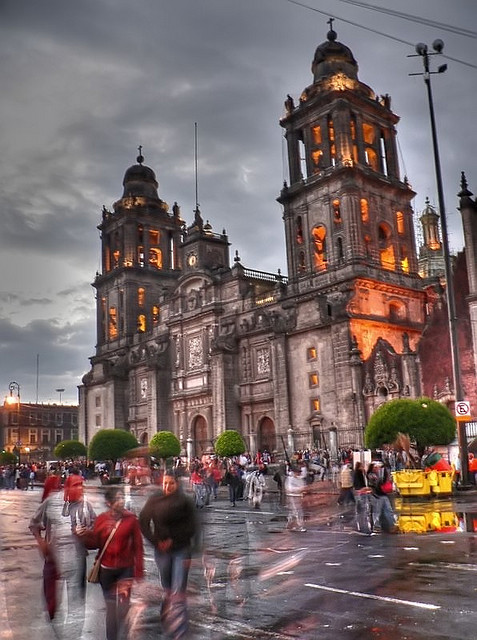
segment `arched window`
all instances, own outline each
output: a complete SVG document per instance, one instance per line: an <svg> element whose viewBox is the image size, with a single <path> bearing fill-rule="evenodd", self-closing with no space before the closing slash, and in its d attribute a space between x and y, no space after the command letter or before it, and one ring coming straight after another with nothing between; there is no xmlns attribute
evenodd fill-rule
<svg viewBox="0 0 477 640"><path fill-rule="evenodd" d="M335 139L334 124L332 119L330 115L328 117L328 136L329 142L330 162L331 166L336 166L336 152Z"/></svg>
<svg viewBox="0 0 477 640"><path fill-rule="evenodd" d="M160 310L159 306L155 305L152 308L152 318L153 326L155 326L159 324L160 316Z"/></svg>
<svg viewBox="0 0 477 640"><path fill-rule="evenodd" d="M112 340L116 339L118 336L117 310L113 305L112 305L109 309L108 330L109 339Z"/></svg>
<svg viewBox="0 0 477 640"><path fill-rule="evenodd" d="M304 251L300 251L299 255L298 268L299 271L302 272L306 271L305 254L305 252Z"/></svg>
<svg viewBox="0 0 477 640"><path fill-rule="evenodd" d="M149 245L152 246L157 245L159 244L160 232L157 230L150 229L149 232Z"/></svg>
<svg viewBox="0 0 477 640"><path fill-rule="evenodd" d="M313 127L312 128L312 136L314 145L319 146L322 144L321 126L317 125Z"/></svg>
<svg viewBox="0 0 477 640"><path fill-rule="evenodd" d="M149 251L149 264L153 267L157 268L158 269L162 269L162 253L160 249L156 248L151 248Z"/></svg>
<svg viewBox="0 0 477 640"><path fill-rule="evenodd" d="M298 216L296 220L296 241L299 245L303 243L303 233L302 220L301 216Z"/></svg>
<svg viewBox="0 0 477 640"><path fill-rule="evenodd" d="M143 287L139 287L138 290L138 306L143 307L145 303L145 290Z"/></svg>
<svg viewBox="0 0 477 640"><path fill-rule="evenodd" d="M378 157L374 149L368 146L365 150L366 161L369 166L375 171L378 172L379 170L379 166Z"/></svg>
<svg viewBox="0 0 477 640"><path fill-rule="evenodd" d="M402 234L401 235L405 233L404 219L404 215L401 211L397 211L396 214L396 226L398 234Z"/></svg>
<svg viewBox="0 0 477 640"><path fill-rule="evenodd" d="M143 314L139 314L137 320L137 331L141 333L145 332L146 330L146 316Z"/></svg>
<svg viewBox="0 0 477 640"><path fill-rule="evenodd" d="M400 258L401 270L405 273L409 273L410 269L409 259L408 256L407 248L402 246L400 249Z"/></svg>
<svg viewBox="0 0 477 640"><path fill-rule="evenodd" d="M367 199L363 198L360 201L361 221L365 224L369 222L369 207Z"/></svg>
<svg viewBox="0 0 477 640"><path fill-rule="evenodd" d="M312 235L314 246L314 260L315 268L320 271L327 268L326 238L326 231L325 226L319 225L312 230Z"/></svg>
<svg viewBox="0 0 477 640"><path fill-rule="evenodd" d="M381 266L385 269L391 270L395 270L396 266L395 261L394 248L392 244L392 235L390 227L385 223L381 223L378 228L378 236Z"/></svg>
<svg viewBox="0 0 477 640"><path fill-rule="evenodd" d="M323 154L322 150L313 150L311 154L313 166L313 173L320 173L321 169L322 160Z"/></svg>
<svg viewBox="0 0 477 640"><path fill-rule="evenodd" d="M356 136L357 129L356 118L355 114L351 114L350 123L350 130L352 145L352 152L354 163L358 163L359 158L358 153L357 134Z"/></svg>
<svg viewBox="0 0 477 640"><path fill-rule="evenodd" d="M340 206L340 200L338 199L334 199L332 203L333 209L333 219L336 224L340 224L342 222Z"/></svg>
<svg viewBox="0 0 477 640"><path fill-rule="evenodd" d="M367 123L363 123L362 132L363 130L363 138L365 145L365 158L366 162L373 170L377 172L380 170L379 161L376 144L376 130L374 125Z"/></svg>
<svg viewBox="0 0 477 640"><path fill-rule="evenodd" d="M372 240L370 236L371 235L366 234L364 237L365 249L366 258L371 259L372 255Z"/></svg>

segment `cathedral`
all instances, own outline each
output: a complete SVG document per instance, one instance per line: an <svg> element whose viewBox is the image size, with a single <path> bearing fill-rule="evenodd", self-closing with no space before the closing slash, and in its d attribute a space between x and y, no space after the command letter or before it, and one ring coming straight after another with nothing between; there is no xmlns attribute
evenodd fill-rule
<svg viewBox="0 0 477 640"><path fill-rule="evenodd" d="M381 403L394 398L419 396L424 390L419 344L432 310L439 307L439 283L442 278L442 255L437 216L428 203L421 219L425 238L418 257L411 204L414 194L406 178L400 176L396 140L397 115L393 113L389 95L380 96L358 79L358 64L349 48L338 41L333 28L317 48L312 63L313 80L297 100L288 95L281 121L287 147L289 175L277 199L282 206L287 259L287 276L244 267L237 253L231 264L227 232L216 233L197 207L190 226L182 218L178 204L170 208L159 196L156 176L140 152L136 163L125 171L122 196L109 211L104 206L100 223L102 266L93 283L97 304L97 347L79 390L81 439L87 443L100 428L128 429L145 445L158 430L170 430L179 438L185 454L198 455L210 448L223 429L240 430L250 451L296 449L317 446L336 451L337 447L361 448L368 418ZM460 196L470 220L477 209L468 189ZM471 284L472 314L477 314L477 284ZM477 234L470 233L468 240L475 251Z"/></svg>

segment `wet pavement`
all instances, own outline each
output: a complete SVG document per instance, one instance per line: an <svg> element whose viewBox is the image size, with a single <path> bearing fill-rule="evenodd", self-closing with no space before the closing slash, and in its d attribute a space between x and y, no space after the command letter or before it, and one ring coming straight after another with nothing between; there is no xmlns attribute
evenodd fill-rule
<svg viewBox="0 0 477 640"><path fill-rule="evenodd" d="M228 502L225 488L221 488L218 500L203 510L204 550L194 560L189 580L190 637L205 640L261 638L316 640L377 638L388 640L471 639L477 636L477 533L477 495L474 491L436 500L396 500L396 509L403 534L366 536L355 531L354 508L337 506L337 489L330 482L312 484L307 501L306 532L286 531L286 511L279 506L276 493L268 493L259 511L251 509L247 503L239 503L235 510ZM27 530L28 521L40 499L40 490L0 492L0 626L2 639L31 640L32 630L44 640L53 640L54 636L44 614L41 593L41 562L32 537ZM147 581L137 593L134 602L134 639L145 640L160 638L158 579L150 548L146 547ZM87 616L81 640L104 640L104 609L99 585L88 585ZM89 484L88 493L98 512L104 509L100 488ZM132 507L139 510L146 497L141 490L132 490Z"/></svg>

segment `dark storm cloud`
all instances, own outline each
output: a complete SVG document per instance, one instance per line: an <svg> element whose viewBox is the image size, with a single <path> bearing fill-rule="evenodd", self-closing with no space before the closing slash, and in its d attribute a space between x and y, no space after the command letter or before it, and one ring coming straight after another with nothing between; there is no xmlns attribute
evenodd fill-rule
<svg viewBox="0 0 477 640"><path fill-rule="evenodd" d="M102 204L109 208L122 194L122 180L127 167L134 163L140 143L147 163L157 174L160 198L181 204L183 218L191 222L195 203L194 156L194 123L198 122L199 150L199 201L204 219L209 219L215 231L228 231L232 255L237 248L246 267L286 272L282 214L275 200L286 176L280 119L288 92L296 98L312 80L310 66L316 46L326 38L328 17L282 0L143 0L84 0L75 4L58 0L4 0L0 5L0 117L1 121L0 194L1 202L0 265L4 280L0 297L0 343L16 329L12 319L21 323L14 341L25 375L12 359L0 360L0 377L9 378L14 365L16 374L32 381L30 364L36 353L35 334L52 346L50 371L70 380L81 377L94 350L94 291L90 285L100 264L99 224ZM422 211L426 195L437 204L427 102L422 78L407 76L423 67L419 58L406 58L414 52L413 43L443 38L447 54L476 64L475 41L336 1L309 0L310 6L337 16L334 26L340 40L351 48L359 64L359 77L379 94L391 93L393 110L402 118L397 130L403 171L416 191L415 208ZM452 247L461 247L461 227L456 207L461 169L467 171L470 188L477 192L472 109L475 99L475 70L450 61L447 73L432 77ZM477 15L474 3L425 0L420 3L403 0L398 9L471 29ZM395 36L411 44L402 44L343 21L339 17ZM394 9L396 3L382 0L381 5ZM50 358L49 348L41 363ZM18 338L25 331L29 340Z"/></svg>
<svg viewBox="0 0 477 640"><path fill-rule="evenodd" d="M87 362L84 357L85 347L94 341L90 322L85 320L60 326L55 320L36 320L23 327L19 327L4 319L0 319L0 355L1 369L0 384L3 389L7 389L9 381L14 380L20 383L22 390L22 400L27 401L36 401L37 355L39 364L39 400L52 397L56 400L54 390L60 387L66 389L67 398L74 400L76 396L76 387L80 382L81 374L87 370Z"/></svg>

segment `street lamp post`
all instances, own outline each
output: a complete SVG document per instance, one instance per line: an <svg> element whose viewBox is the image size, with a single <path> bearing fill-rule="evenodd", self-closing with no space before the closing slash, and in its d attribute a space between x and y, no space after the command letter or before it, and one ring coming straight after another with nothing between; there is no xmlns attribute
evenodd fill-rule
<svg viewBox="0 0 477 640"><path fill-rule="evenodd" d="M455 301L454 286L449 244L442 180L439 150L435 118L432 90L430 76L445 72L447 68L446 64L439 66L437 72L430 71L429 56L442 54L444 45L443 40L437 39L432 44L434 51L429 53L428 46L424 43L418 43L415 48L416 54L407 57L421 56L425 73L412 73L411 76L422 75L426 86L428 99L436 178L443 247L443 253L445 268L447 306L454 388L455 402L464 401L461 374L457 327L457 317ZM458 440L461 465L461 482L464 487L469 486L468 453L467 439L464 421L457 420L457 426Z"/></svg>
<svg viewBox="0 0 477 640"><path fill-rule="evenodd" d="M7 406L11 406L16 405L19 407L20 403L20 387L19 383L14 381L10 382L8 387L9 389L9 395L5 397L5 402L3 403ZM15 391L15 396L14 394Z"/></svg>
<svg viewBox="0 0 477 640"><path fill-rule="evenodd" d="M13 381L8 384L9 393L4 400L4 405L8 410L8 426L11 427L12 423L10 416L12 410L16 409L17 415L18 436L20 437L20 387L19 383ZM6 444L4 437L4 444ZM20 454L19 457L19 462L20 460Z"/></svg>

